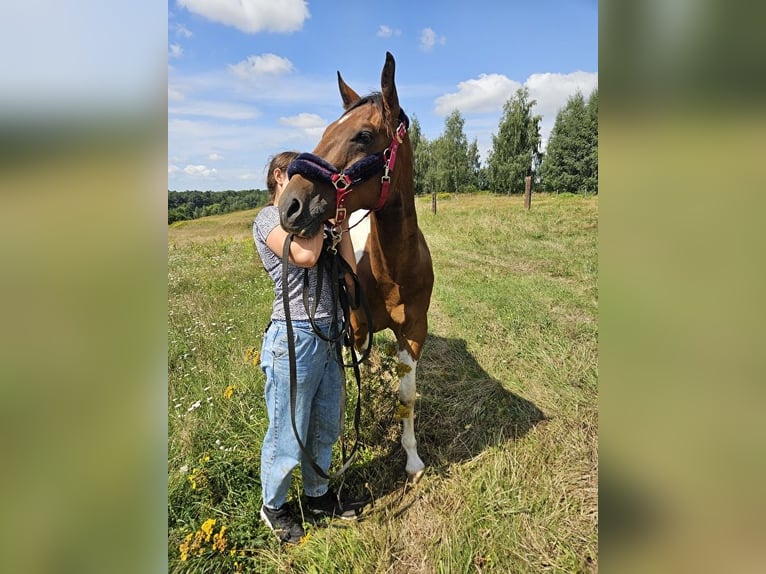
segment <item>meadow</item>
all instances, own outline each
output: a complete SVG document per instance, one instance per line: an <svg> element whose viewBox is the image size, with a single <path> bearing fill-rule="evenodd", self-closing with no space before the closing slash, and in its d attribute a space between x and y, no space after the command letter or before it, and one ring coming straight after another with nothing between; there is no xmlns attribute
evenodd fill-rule
<svg viewBox="0 0 766 574"><path fill-rule="evenodd" d="M171 224L168 229L168 554L169 572L442 573L497 572L595 572L598 568L598 449L597 264L598 196L534 194L530 211L523 208L523 197L474 194L440 199L436 216L431 213L431 198L417 198L419 222L431 249L436 273L428 336L418 369L415 437L427 471L417 485L406 484L396 405L396 364L389 332L377 333L369 362L363 369L361 447L356 461L343 478L343 492L371 495L373 501L356 524L329 522L307 525L308 537L297 547L283 548L260 521L259 450L267 424L263 400L264 379L256 355L270 314L273 289L253 247L251 228L256 209ZM349 372L347 437L352 435L350 416L356 392ZM290 497L300 494L299 472Z"/></svg>

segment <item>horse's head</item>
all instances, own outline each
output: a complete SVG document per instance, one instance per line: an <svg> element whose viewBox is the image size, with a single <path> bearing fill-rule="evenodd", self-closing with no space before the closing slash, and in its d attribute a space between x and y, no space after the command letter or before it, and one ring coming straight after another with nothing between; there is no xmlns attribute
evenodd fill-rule
<svg viewBox="0 0 766 574"><path fill-rule="evenodd" d="M409 143L399 149L399 144L406 140L407 119L400 107L394 79L395 63L393 56L388 51L381 76L381 92L361 97L346 84L338 71L338 83L345 113L327 127L313 154L302 154L291 163L288 169L290 180L280 197L278 205L282 227L289 232L308 237L314 236L328 219L335 218L337 224L350 213L358 209L380 209L385 202L389 187L389 176L392 181L396 175L394 168L397 153L406 154L410 169L412 160Z"/></svg>

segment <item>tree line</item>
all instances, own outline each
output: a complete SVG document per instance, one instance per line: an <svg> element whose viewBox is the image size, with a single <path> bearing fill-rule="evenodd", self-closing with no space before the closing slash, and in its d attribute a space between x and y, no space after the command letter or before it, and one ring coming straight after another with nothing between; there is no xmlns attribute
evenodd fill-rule
<svg viewBox="0 0 766 574"><path fill-rule="evenodd" d="M538 190L578 193L598 193L598 89L594 90L587 100L580 92L569 98L566 105L558 112L545 153L541 152L540 115L531 114L537 100L530 99L527 88L523 88L505 102L497 133L492 135L492 146L485 165L481 164L476 139L469 144L464 132L464 119L458 110L454 111L446 118L444 132L434 140L429 141L422 133L417 117L413 116L410 132L414 155L415 189L418 194L441 192L451 193L484 190L505 194L523 193L525 177L531 176Z"/></svg>
<svg viewBox="0 0 766 574"><path fill-rule="evenodd" d="M414 185L416 194L473 192L486 189L499 194L524 193L525 177L532 176L535 189L554 192L598 193L598 88L586 98L579 92L569 98L565 106L558 111L545 152L541 152L540 115L531 114L537 100L530 99L527 88L521 88L505 102L497 133L492 135L492 145L485 165L481 163L476 139L469 143L464 132L465 121L457 109L446 118L443 134L430 141L423 134L417 117L413 115L409 131L414 157ZM266 190L251 189L243 191L168 191L168 223L259 207L267 203L269 195Z"/></svg>
<svg viewBox="0 0 766 574"><path fill-rule="evenodd" d="M251 189L238 191L230 190L218 192L210 191L168 191L168 224L176 221L194 219L210 215L215 215L255 208L267 204L269 196L268 190Z"/></svg>

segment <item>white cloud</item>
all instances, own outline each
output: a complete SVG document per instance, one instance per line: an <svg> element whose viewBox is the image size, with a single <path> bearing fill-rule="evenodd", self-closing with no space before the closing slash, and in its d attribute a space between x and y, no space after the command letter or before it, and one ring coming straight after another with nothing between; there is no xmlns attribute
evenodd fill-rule
<svg viewBox="0 0 766 574"><path fill-rule="evenodd" d="M376 34L378 37L385 38L389 38L393 36L401 36L402 32L398 29L393 29L386 25L380 25L380 26Z"/></svg>
<svg viewBox="0 0 766 574"><path fill-rule="evenodd" d="M171 175L175 174L176 172L180 171L180 169L177 165L171 164L169 164L168 167L168 174Z"/></svg>
<svg viewBox="0 0 766 574"><path fill-rule="evenodd" d="M458 84L458 91L440 96L435 101L435 114L446 115L457 108L462 114L500 112L505 102L522 86L519 82L512 80L501 74L481 74L478 78L467 80ZM523 86L528 88L530 99L536 100L535 113L554 118L560 108L566 104L567 99L579 90L587 98L591 92L598 84L598 73L578 71L570 74L548 73L533 74L524 82Z"/></svg>
<svg viewBox="0 0 766 574"><path fill-rule="evenodd" d="M442 45L446 44L446 37L437 35L433 29L429 28L426 28L421 31L420 38L420 48L424 51L428 52L432 50L436 44Z"/></svg>
<svg viewBox="0 0 766 574"><path fill-rule="evenodd" d="M183 93L177 88L170 85L168 85L168 101L183 101L184 97Z"/></svg>
<svg viewBox="0 0 766 574"><path fill-rule="evenodd" d="M281 117L279 120L280 124L303 129L317 127L327 127L328 122L318 115L309 113L300 113L296 115L288 117Z"/></svg>
<svg viewBox="0 0 766 574"><path fill-rule="evenodd" d="M183 170L187 175L195 177L209 177L216 174L217 170L214 168L209 168L204 165L194 165L188 164Z"/></svg>
<svg viewBox="0 0 766 574"><path fill-rule="evenodd" d="M176 115L208 117L229 120L240 120L255 119L261 115L254 107L243 105L223 102L209 101L196 101L184 105L168 106L168 115Z"/></svg>
<svg viewBox="0 0 766 574"><path fill-rule="evenodd" d="M500 74L481 74L479 78L467 80L458 84L458 91L454 93L449 93L437 98L435 112L440 115L446 115L456 109L460 110L461 114L491 112L502 108L503 104L520 88L521 84Z"/></svg>
<svg viewBox="0 0 766 574"><path fill-rule="evenodd" d="M224 157L224 156L215 152L208 155L208 159L212 161L219 161L225 158Z"/></svg>
<svg viewBox="0 0 766 574"><path fill-rule="evenodd" d="M180 58L183 53L183 49L179 44L173 43L175 44L170 44L169 49L169 57L172 58Z"/></svg>
<svg viewBox="0 0 766 574"><path fill-rule="evenodd" d="M247 33L255 33L263 31L276 32L293 32L301 29L305 20L311 16L305 0L281 0L277 3L273 0L177 0L178 5L185 7L190 11L216 22L235 27Z"/></svg>
<svg viewBox="0 0 766 574"><path fill-rule="evenodd" d="M176 35L181 36L188 39L192 37L193 33L187 28L182 24L175 24L173 27L175 31Z"/></svg>
<svg viewBox="0 0 766 574"><path fill-rule="evenodd" d="M266 75L281 75L289 73L293 70L293 65L291 61L287 59L268 52L267 54L250 56L245 60L233 65L228 66L229 70L237 76L244 79Z"/></svg>
<svg viewBox="0 0 766 574"><path fill-rule="evenodd" d="M546 117L551 116L553 120L560 109L566 105L567 100L579 90L586 99L598 84L598 74L579 71L570 74L548 73L534 74L529 77L525 83L529 90L530 98L537 100L536 112Z"/></svg>
<svg viewBox="0 0 766 574"><path fill-rule="evenodd" d="M287 117L279 117L279 124L300 129L308 136L313 137L317 137L321 136L329 122L315 114L307 113L299 113L299 115Z"/></svg>

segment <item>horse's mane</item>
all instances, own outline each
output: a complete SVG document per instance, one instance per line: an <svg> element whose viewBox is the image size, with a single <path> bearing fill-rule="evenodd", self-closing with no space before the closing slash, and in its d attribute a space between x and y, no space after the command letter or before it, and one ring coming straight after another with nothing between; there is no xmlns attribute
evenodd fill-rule
<svg viewBox="0 0 766 574"><path fill-rule="evenodd" d="M383 108L383 101L381 92L373 92L361 98L351 105L345 112L348 112L367 103L371 103L377 106L381 111Z"/></svg>

